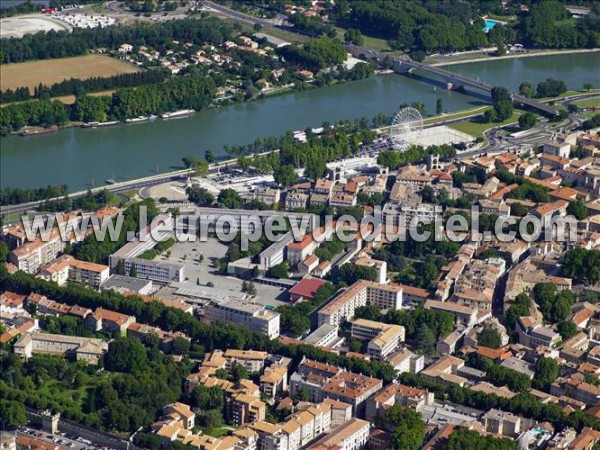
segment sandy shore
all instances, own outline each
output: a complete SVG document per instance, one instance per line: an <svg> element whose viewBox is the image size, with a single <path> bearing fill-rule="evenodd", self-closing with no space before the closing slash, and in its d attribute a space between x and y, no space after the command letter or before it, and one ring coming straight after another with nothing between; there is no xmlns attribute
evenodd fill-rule
<svg viewBox="0 0 600 450"><path fill-rule="evenodd" d="M592 49L574 49L533 51L526 53L521 53L509 54L502 56L486 56L475 58L453 61L433 63L434 64L429 64L434 67L439 66L446 66L469 63L488 61L496 61L506 59L534 57L557 55L563 54L586 53L591 53L600 52L600 48L596 48Z"/></svg>

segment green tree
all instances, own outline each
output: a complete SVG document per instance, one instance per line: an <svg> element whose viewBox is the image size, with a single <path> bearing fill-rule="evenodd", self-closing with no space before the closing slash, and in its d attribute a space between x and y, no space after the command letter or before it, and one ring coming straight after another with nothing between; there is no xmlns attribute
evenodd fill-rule
<svg viewBox="0 0 600 450"><path fill-rule="evenodd" d="M232 365L231 370L232 377L235 382L239 382L242 379L247 379L248 377L248 371L244 365L237 363L234 362Z"/></svg>
<svg viewBox="0 0 600 450"><path fill-rule="evenodd" d="M275 168L273 174L275 182L281 186L288 187L292 185L296 181L298 177L296 173L293 165L288 164L284 165L280 165Z"/></svg>
<svg viewBox="0 0 600 450"><path fill-rule="evenodd" d="M574 216L578 220L583 220L587 217L588 213L587 212L587 208L584 202L580 200L576 200L570 202L567 208L567 213Z"/></svg>
<svg viewBox="0 0 600 450"><path fill-rule="evenodd" d="M415 349L419 352L426 355L435 355L436 338L433 332L430 327L423 323L418 329L416 334L415 341Z"/></svg>
<svg viewBox="0 0 600 450"><path fill-rule="evenodd" d="M8 260L8 256L10 252L10 251L6 243L2 241L0 241L0 263L6 262Z"/></svg>
<svg viewBox="0 0 600 450"><path fill-rule="evenodd" d="M547 388L548 386L556 380L559 374L559 366L555 359L546 357L544 357L537 360L533 381L534 387L541 389Z"/></svg>
<svg viewBox="0 0 600 450"><path fill-rule="evenodd" d="M410 408L401 406L396 404L386 410L383 418L376 418L380 425L392 432L392 443L391 448L395 450L419 450L423 443L425 436L425 425L419 413Z"/></svg>
<svg viewBox="0 0 600 450"><path fill-rule="evenodd" d="M567 340L576 334L578 330L577 326L574 322L568 320L558 323L557 329L563 340Z"/></svg>
<svg viewBox="0 0 600 450"><path fill-rule="evenodd" d="M190 347L190 342L186 339L182 337L177 337L172 341L171 346L171 352L178 355L186 355L189 353Z"/></svg>
<svg viewBox="0 0 600 450"><path fill-rule="evenodd" d="M443 100L440 98L439 97L436 101L436 115L438 115L442 114L443 110Z"/></svg>
<svg viewBox="0 0 600 450"><path fill-rule="evenodd" d="M143 371L147 366L147 355L146 350L142 343L138 340L133 338L117 338L109 343L109 347L104 359L105 366L107 370L117 372L125 372L129 373Z"/></svg>
<svg viewBox="0 0 600 450"><path fill-rule="evenodd" d="M461 428L460 428L453 431L444 447L445 450L479 450L483 449L496 450L517 450L517 444L515 441L508 438L499 438L489 435L482 435L475 431Z"/></svg>
<svg viewBox="0 0 600 450"><path fill-rule="evenodd" d="M501 100L495 103L494 108L496 115L498 121L504 121L508 119L512 116L513 112L513 108L511 102L508 100Z"/></svg>
<svg viewBox="0 0 600 450"><path fill-rule="evenodd" d="M221 207L229 209L236 209L240 207L242 202L240 197L238 193L233 189L228 188L221 190L217 198L217 201Z"/></svg>
<svg viewBox="0 0 600 450"><path fill-rule="evenodd" d="M524 130L532 128L536 125L537 121L537 116L534 114L530 112L526 112L520 116L518 120L519 126L522 130Z"/></svg>
<svg viewBox="0 0 600 450"><path fill-rule="evenodd" d="M536 91L536 87L533 83L529 81L524 81L526 82L521 83L519 87L519 94L524 96L528 98L533 98L535 95Z"/></svg>
<svg viewBox="0 0 600 450"><path fill-rule="evenodd" d="M501 345L501 337L497 330L490 328L484 328L479 334L477 338L479 345L486 347L495 348L499 348Z"/></svg>
<svg viewBox="0 0 600 450"><path fill-rule="evenodd" d="M12 400L0 399L0 423L5 425L18 426L22 426L27 423L27 419L25 413L25 406L21 402Z"/></svg>
<svg viewBox="0 0 600 450"><path fill-rule="evenodd" d="M204 207L212 205L214 202L214 197L208 190L197 185L193 185L187 188L186 193L189 200L199 206Z"/></svg>
<svg viewBox="0 0 600 450"><path fill-rule="evenodd" d="M273 278L281 279L288 278L288 265L286 261L283 262L273 267L269 270L269 276Z"/></svg>
<svg viewBox="0 0 600 450"><path fill-rule="evenodd" d="M364 41L362 34L359 30L355 29L348 29L344 34L344 42L347 44L353 44L359 46L363 45Z"/></svg>

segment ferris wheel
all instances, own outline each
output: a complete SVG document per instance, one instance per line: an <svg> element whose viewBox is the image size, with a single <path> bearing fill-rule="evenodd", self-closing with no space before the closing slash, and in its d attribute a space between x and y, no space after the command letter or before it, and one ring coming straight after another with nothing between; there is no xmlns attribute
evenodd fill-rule
<svg viewBox="0 0 600 450"><path fill-rule="evenodd" d="M410 146L418 144L422 129L423 129L423 119L422 115L417 109L410 107L401 108L394 116L390 128L390 137L395 149L399 151L406 151Z"/></svg>

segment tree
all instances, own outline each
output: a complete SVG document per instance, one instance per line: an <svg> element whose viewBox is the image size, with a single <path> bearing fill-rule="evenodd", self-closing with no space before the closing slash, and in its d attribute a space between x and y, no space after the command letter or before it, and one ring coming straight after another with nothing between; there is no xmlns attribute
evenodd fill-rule
<svg viewBox="0 0 600 450"><path fill-rule="evenodd" d="M255 284L253 282L249 282L247 286L247 288L246 293L251 296L255 296L257 293Z"/></svg>
<svg viewBox="0 0 600 450"><path fill-rule="evenodd" d="M512 116L513 112L513 108L511 102L508 100L500 100L494 104L494 109L496 113L496 120L500 121L504 121L508 119Z"/></svg>
<svg viewBox="0 0 600 450"><path fill-rule="evenodd" d="M114 340L109 343L108 351L103 359L107 370L117 372L125 372L130 373L135 372L139 372L145 369L147 364L147 356L146 349L140 341L134 338L125 338L121 337Z"/></svg>
<svg viewBox="0 0 600 450"><path fill-rule="evenodd" d="M501 345L501 337L497 330L490 328L484 328L479 334L477 338L478 344L485 347L494 348L499 348Z"/></svg>
<svg viewBox="0 0 600 450"><path fill-rule="evenodd" d="M190 342L186 339L182 337L179 336L174 339L173 340L171 344L171 352L177 355L185 355L189 353L190 346Z"/></svg>
<svg viewBox="0 0 600 450"><path fill-rule="evenodd" d="M189 200L194 203L198 206L204 207L212 205L214 202L214 196L205 188L201 187L197 185L193 185L186 190L187 195Z"/></svg>
<svg viewBox="0 0 600 450"><path fill-rule="evenodd" d="M564 81L549 78L544 81L538 83L536 91L536 97L556 97L568 90Z"/></svg>
<svg viewBox="0 0 600 450"><path fill-rule="evenodd" d="M279 279L288 278L288 265L286 261L283 262L273 267L269 270L269 275L270 277Z"/></svg>
<svg viewBox="0 0 600 450"><path fill-rule="evenodd" d="M584 89L588 91L592 90L594 86L592 85L594 84L588 83L584 83L583 86Z"/></svg>
<svg viewBox="0 0 600 450"><path fill-rule="evenodd" d="M131 277L137 277L137 270L135 262L132 262L131 265L129 273L130 278Z"/></svg>
<svg viewBox="0 0 600 450"><path fill-rule="evenodd" d="M559 322L557 329L563 340L567 340L573 336L577 333L578 329L577 325L573 322L569 320Z"/></svg>
<svg viewBox="0 0 600 450"><path fill-rule="evenodd" d="M555 359L546 357L544 357L537 360L533 381L534 387L541 389L547 388L548 386L556 380L559 374L559 366Z"/></svg>
<svg viewBox="0 0 600 450"><path fill-rule="evenodd" d="M212 150L208 149L205 152L205 156L204 158L206 162L210 164L214 162L215 160L214 153Z"/></svg>
<svg viewBox="0 0 600 450"><path fill-rule="evenodd" d="M312 180L315 180L324 176L327 172L327 168L324 160L320 158L311 158L307 163L304 172L304 176Z"/></svg>
<svg viewBox="0 0 600 450"><path fill-rule="evenodd" d="M443 110L443 100L440 98L439 97L436 101L436 115L438 115L442 114Z"/></svg>
<svg viewBox="0 0 600 450"><path fill-rule="evenodd" d="M248 371L244 365L234 362L231 367L231 372L233 380L237 383L238 382L242 379L247 379L248 377Z"/></svg>
<svg viewBox="0 0 600 450"><path fill-rule="evenodd" d="M425 425L419 413L410 408L401 406L396 404L386 410L383 418L376 418L379 425L392 432L392 443L391 448L395 450L419 450L422 446L425 435Z"/></svg>
<svg viewBox="0 0 600 450"><path fill-rule="evenodd" d="M528 98L531 98L535 96L536 91L536 87L533 83L529 81L524 81L526 82L521 83L519 87L519 94L524 96Z"/></svg>
<svg viewBox="0 0 600 450"><path fill-rule="evenodd" d="M22 426L26 424L27 420L25 413L25 406L21 402L17 401L10 400L0 399L0 423L7 425L16 426Z"/></svg>
<svg viewBox="0 0 600 450"><path fill-rule="evenodd" d="M359 46L363 45L364 41L362 34L359 30L355 29L348 29L344 34L344 42L347 44L353 44Z"/></svg>
<svg viewBox="0 0 600 450"><path fill-rule="evenodd" d="M298 178L295 169L293 165L288 164L286 165L280 165L275 168L273 174L275 182L282 186L287 187L291 186Z"/></svg>
<svg viewBox="0 0 600 450"><path fill-rule="evenodd" d="M483 449L496 450L517 450L517 444L515 441L508 438L499 438L489 435L482 435L475 431L462 428L458 428L453 431L444 447L445 450L479 450Z"/></svg>
<svg viewBox="0 0 600 450"><path fill-rule="evenodd" d="M537 121L537 116L534 114L530 112L526 112L520 116L518 120L519 126L522 130L524 130L532 128L536 125Z"/></svg>
<svg viewBox="0 0 600 450"><path fill-rule="evenodd" d="M10 251L6 243L2 241L0 241L0 263L6 262L8 260L8 256L10 252Z"/></svg>
<svg viewBox="0 0 600 450"><path fill-rule="evenodd" d="M239 195L236 190L229 188L221 190L217 198L217 202L218 202L220 206L229 209L238 209L241 205L241 199Z"/></svg>
<svg viewBox="0 0 600 450"><path fill-rule="evenodd" d="M434 334L431 329L426 324L422 324L418 329L416 334L415 341L415 349L419 352L426 355L435 355L436 338Z"/></svg>
<svg viewBox="0 0 600 450"><path fill-rule="evenodd" d="M574 216L578 220L583 220L587 217L588 213L587 212L587 208L584 202L580 200L576 200L570 202L567 208L567 213Z"/></svg>
<svg viewBox="0 0 600 450"><path fill-rule="evenodd" d="M509 91L505 87L497 86L492 88L491 92L491 96L494 103L497 103L501 101L510 101L510 95Z"/></svg>
<svg viewBox="0 0 600 450"><path fill-rule="evenodd" d="M355 318L361 318L376 321L381 321L381 310L378 306L374 305L369 305L367 306L360 306L355 309Z"/></svg>

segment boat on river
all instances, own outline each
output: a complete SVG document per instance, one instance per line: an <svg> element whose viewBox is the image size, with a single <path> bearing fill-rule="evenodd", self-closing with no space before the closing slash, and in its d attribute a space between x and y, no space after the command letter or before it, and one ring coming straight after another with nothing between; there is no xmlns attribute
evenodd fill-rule
<svg viewBox="0 0 600 450"><path fill-rule="evenodd" d="M175 118L184 117L192 114L196 111L192 109L184 109L176 111L167 113L166 113L161 116L162 119L171 119Z"/></svg>

